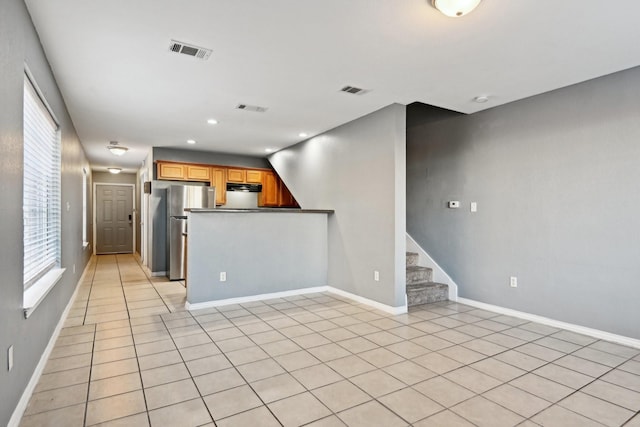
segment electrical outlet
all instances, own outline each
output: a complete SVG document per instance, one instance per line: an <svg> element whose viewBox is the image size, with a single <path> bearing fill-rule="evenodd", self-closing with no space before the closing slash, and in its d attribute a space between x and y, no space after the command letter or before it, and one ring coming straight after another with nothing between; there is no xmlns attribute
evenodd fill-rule
<svg viewBox="0 0 640 427"><path fill-rule="evenodd" d="M220 280L221 282L225 282L227 279L226 272L220 272Z"/></svg>
<svg viewBox="0 0 640 427"><path fill-rule="evenodd" d="M477 202L471 202L470 207L470 211L473 213L477 212Z"/></svg>
<svg viewBox="0 0 640 427"><path fill-rule="evenodd" d="M374 271L374 281L378 281L380 280L379 271L375 270L377 271Z"/></svg>
<svg viewBox="0 0 640 427"><path fill-rule="evenodd" d="M13 351L13 345L12 345L8 348L7 357L7 365L8 371L11 371L13 367L14 362Z"/></svg>
<svg viewBox="0 0 640 427"><path fill-rule="evenodd" d="M511 276L510 279L510 287L515 288L518 286L517 279L517 277Z"/></svg>

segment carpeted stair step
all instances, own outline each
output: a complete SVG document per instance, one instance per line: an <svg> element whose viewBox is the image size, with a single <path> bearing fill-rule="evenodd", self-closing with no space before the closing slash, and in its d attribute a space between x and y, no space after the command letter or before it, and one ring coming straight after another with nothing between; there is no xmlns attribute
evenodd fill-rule
<svg viewBox="0 0 640 427"><path fill-rule="evenodd" d="M419 258L419 254L418 253L410 252L406 252L406 265L409 266L414 266L418 265Z"/></svg>
<svg viewBox="0 0 640 427"><path fill-rule="evenodd" d="M412 265L406 267L406 281L407 285L419 283L424 282L431 282L433 279L433 272L431 268Z"/></svg>
<svg viewBox="0 0 640 427"><path fill-rule="evenodd" d="M418 305L443 301L448 300L448 285L429 281L421 282L421 283L407 284L406 290L408 307L410 307Z"/></svg>

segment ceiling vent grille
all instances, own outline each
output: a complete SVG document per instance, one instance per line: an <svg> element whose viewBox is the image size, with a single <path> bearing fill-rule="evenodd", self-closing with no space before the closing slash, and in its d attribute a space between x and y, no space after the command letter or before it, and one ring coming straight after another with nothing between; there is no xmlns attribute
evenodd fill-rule
<svg viewBox="0 0 640 427"><path fill-rule="evenodd" d="M345 86L339 90L343 92L351 94L360 95L367 93L368 91L364 89L352 86Z"/></svg>
<svg viewBox="0 0 640 427"><path fill-rule="evenodd" d="M171 40L169 48L171 52L179 53L205 60L209 58L213 50L181 42L175 40Z"/></svg>
<svg viewBox="0 0 640 427"><path fill-rule="evenodd" d="M262 113L267 111L269 109L265 107L256 106L245 104L237 104L236 109L244 110L249 111L258 112Z"/></svg>

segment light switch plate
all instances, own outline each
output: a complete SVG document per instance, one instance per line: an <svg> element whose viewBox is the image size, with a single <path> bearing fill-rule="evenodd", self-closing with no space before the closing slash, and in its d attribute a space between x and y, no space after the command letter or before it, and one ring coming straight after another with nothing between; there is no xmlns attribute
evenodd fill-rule
<svg viewBox="0 0 640 427"><path fill-rule="evenodd" d="M227 279L226 272L220 272L220 280L221 282L225 282Z"/></svg>
<svg viewBox="0 0 640 427"><path fill-rule="evenodd" d="M475 213L476 211L477 213L477 202L471 202L470 207L470 211Z"/></svg>

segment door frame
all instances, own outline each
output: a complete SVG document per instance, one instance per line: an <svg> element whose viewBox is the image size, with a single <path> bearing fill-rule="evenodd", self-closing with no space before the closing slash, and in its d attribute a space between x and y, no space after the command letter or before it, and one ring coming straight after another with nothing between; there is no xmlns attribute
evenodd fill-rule
<svg viewBox="0 0 640 427"><path fill-rule="evenodd" d="M117 186L121 186L132 187L132 230L133 234L132 239L132 254L136 254L136 215L137 217L136 202L135 204L136 199L135 194L136 184L115 183L103 182L93 182L93 239L94 245L97 249L97 186L100 185Z"/></svg>

